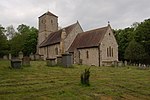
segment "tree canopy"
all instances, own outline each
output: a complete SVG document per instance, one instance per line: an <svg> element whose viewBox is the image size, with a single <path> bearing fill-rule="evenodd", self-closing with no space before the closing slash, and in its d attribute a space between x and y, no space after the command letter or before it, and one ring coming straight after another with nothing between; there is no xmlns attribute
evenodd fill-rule
<svg viewBox="0 0 150 100"><path fill-rule="evenodd" d="M150 19L148 19L144 20L144 21L140 23L136 22L131 25L132 26L124 29L115 30L115 32L114 30L116 38L119 46L118 48L119 54L119 60L132 60L133 62L139 60L141 60L139 61L145 60L145 63L150 63L149 61L150 59ZM132 53L132 58L131 55L131 51ZM135 52L132 51L136 50L135 51ZM143 57L141 56L144 55ZM135 59L136 58L138 59Z"/></svg>
<svg viewBox="0 0 150 100"><path fill-rule="evenodd" d="M5 35L5 31L6 31L4 27L0 25L0 57L2 57L6 54L8 53L8 44L7 37Z"/></svg>

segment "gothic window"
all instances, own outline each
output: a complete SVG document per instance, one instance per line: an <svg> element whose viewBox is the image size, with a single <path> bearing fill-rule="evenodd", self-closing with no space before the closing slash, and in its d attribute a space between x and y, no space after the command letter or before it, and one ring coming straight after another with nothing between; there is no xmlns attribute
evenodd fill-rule
<svg viewBox="0 0 150 100"><path fill-rule="evenodd" d="M80 50L79 52L79 60L80 58Z"/></svg>
<svg viewBox="0 0 150 100"><path fill-rule="evenodd" d="M56 46L55 50L55 54L58 55L58 48Z"/></svg>
<svg viewBox="0 0 150 100"><path fill-rule="evenodd" d="M113 47L112 49L112 58L113 56Z"/></svg>
<svg viewBox="0 0 150 100"><path fill-rule="evenodd" d="M111 46L109 46L109 57L111 57Z"/></svg>
<svg viewBox="0 0 150 100"><path fill-rule="evenodd" d="M113 57L113 49L110 45L107 49L107 57Z"/></svg>
<svg viewBox="0 0 150 100"><path fill-rule="evenodd" d="M110 36L110 33L109 34Z"/></svg>
<svg viewBox="0 0 150 100"><path fill-rule="evenodd" d="M107 57L109 57L109 49L107 47Z"/></svg>
<svg viewBox="0 0 150 100"><path fill-rule="evenodd" d="M86 51L86 57L89 58L89 53L90 52Z"/></svg>

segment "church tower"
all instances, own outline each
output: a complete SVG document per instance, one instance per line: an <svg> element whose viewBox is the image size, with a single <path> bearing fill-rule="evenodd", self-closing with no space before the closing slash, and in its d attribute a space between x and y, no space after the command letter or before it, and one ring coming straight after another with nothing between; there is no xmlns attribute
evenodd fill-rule
<svg viewBox="0 0 150 100"><path fill-rule="evenodd" d="M54 32L58 30L58 16L57 16L52 13L48 11L48 12L45 13L39 17L39 26L38 41L37 50L37 54L40 54L40 48L39 47L40 45L49 35L50 34L53 32Z"/></svg>
<svg viewBox="0 0 150 100"><path fill-rule="evenodd" d="M45 13L39 17L39 26L38 41L38 45L39 45L47 38L49 34L58 30L58 17L50 12L49 11Z"/></svg>

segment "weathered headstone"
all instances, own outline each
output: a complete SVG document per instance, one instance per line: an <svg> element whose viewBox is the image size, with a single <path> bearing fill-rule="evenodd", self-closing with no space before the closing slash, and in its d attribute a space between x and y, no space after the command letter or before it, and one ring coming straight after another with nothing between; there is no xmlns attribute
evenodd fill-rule
<svg viewBox="0 0 150 100"><path fill-rule="evenodd" d="M62 64L62 56L57 56L57 65L61 66Z"/></svg>
<svg viewBox="0 0 150 100"><path fill-rule="evenodd" d="M36 60L40 60L40 55L39 54L35 54L35 58Z"/></svg>
<svg viewBox="0 0 150 100"><path fill-rule="evenodd" d="M9 52L9 60L13 59L12 58L11 54Z"/></svg>
<svg viewBox="0 0 150 100"><path fill-rule="evenodd" d="M46 59L47 65L48 66L55 66L56 65L55 58L48 58Z"/></svg>
<svg viewBox="0 0 150 100"><path fill-rule="evenodd" d="M32 61L36 59L34 59L34 54L32 52L30 55L30 58Z"/></svg>
<svg viewBox="0 0 150 100"><path fill-rule="evenodd" d="M62 54L62 66L66 67L70 67L73 63L72 64L72 59L71 54L67 53L66 54Z"/></svg>
<svg viewBox="0 0 150 100"><path fill-rule="evenodd" d="M23 57L23 52L20 51L19 54L19 59L22 59Z"/></svg>
<svg viewBox="0 0 150 100"><path fill-rule="evenodd" d="M118 66L118 61L114 61L111 63L113 64L111 65L115 67Z"/></svg>
<svg viewBox="0 0 150 100"><path fill-rule="evenodd" d="M22 64L21 65L21 60L17 59L12 59L11 62L11 67L14 68L21 68Z"/></svg>
<svg viewBox="0 0 150 100"><path fill-rule="evenodd" d="M123 66L123 62L121 61L119 61L118 64L119 67L122 67Z"/></svg>
<svg viewBox="0 0 150 100"><path fill-rule="evenodd" d="M127 61L124 61L124 65L127 66Z"/></svg>
<svg viewBox="0 0 150 100"><path fill-rule="evenodd" d="M3 58L4 60L8 60L8 59L7 55L4 55Z"/></svg>
<svg viewBox="0 0 150 100"><path fill-rule="evenodd" d="M30 66L30 58L28 57L23 57L22 60L22 65L25 66Z"/></svg>

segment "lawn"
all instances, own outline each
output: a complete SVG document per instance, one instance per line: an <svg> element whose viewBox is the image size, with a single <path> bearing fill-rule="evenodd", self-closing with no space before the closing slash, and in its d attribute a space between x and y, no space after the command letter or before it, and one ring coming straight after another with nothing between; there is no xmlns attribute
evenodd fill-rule
<svg viewBox="0 0 150 100"><path fill-rule="evenodd" d="M9 68L11 62L7 61L0 61L0 100L48 100L102 100L150 100L150 70L140 70L135 67L98 67L92 66L90 70L91 74L90 75L90 86L84 86L80 84L80 75L82 71L86 68L89 66L77 65L72 68L54 67L48 67L44 61L35 61L31 62L31 66L29 67L25 67L21 69L13 69Z"/></svg>

